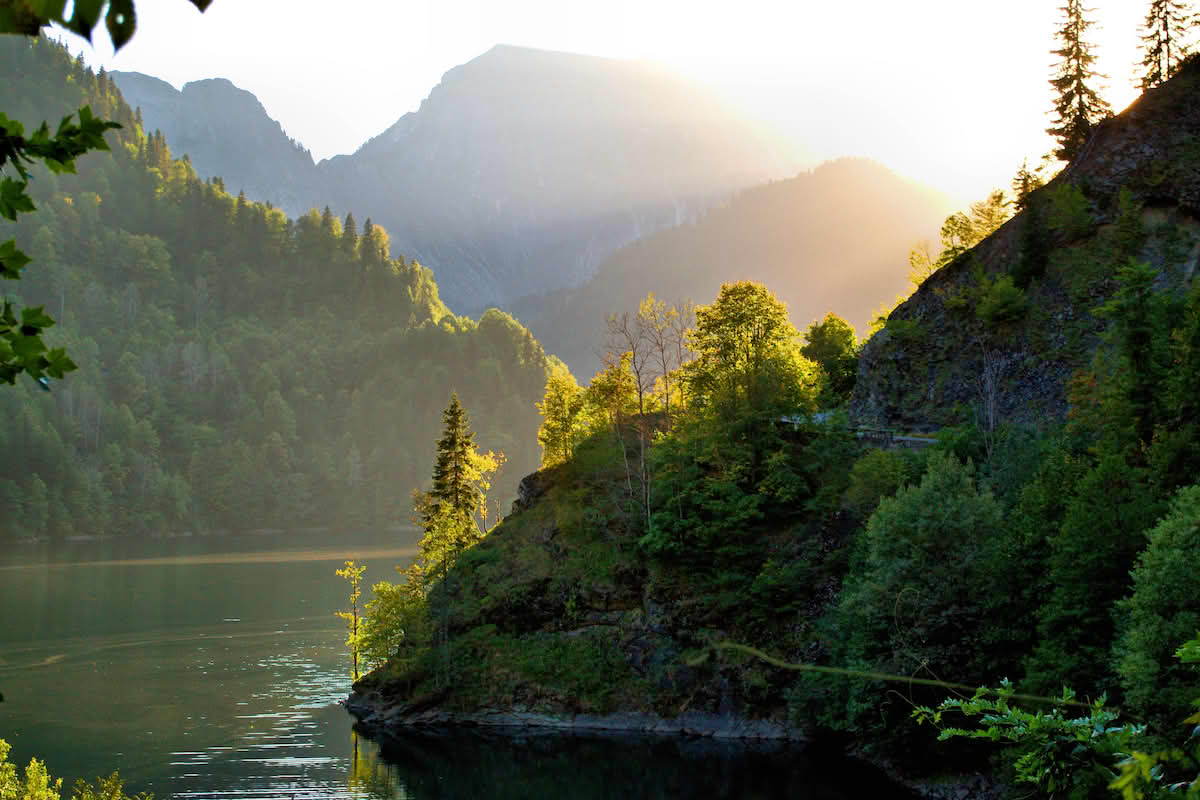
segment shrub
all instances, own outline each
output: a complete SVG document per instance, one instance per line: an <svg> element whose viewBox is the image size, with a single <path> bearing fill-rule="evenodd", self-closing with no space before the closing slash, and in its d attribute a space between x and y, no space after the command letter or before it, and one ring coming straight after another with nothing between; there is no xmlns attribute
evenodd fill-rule
<svg viewBox="0 0 1200 800"><path fill-rule="evenodd" d="M1049 191L1050 205L1048 213L1048 225L1051 229L1060 231L1068 240L1078 238L1090 230L1092 223L1089 201L1079 188L1064 181Z"/></svg>
<svg viewBox="0 0 1200 800"><path fill-rule="evenodd" d="M985 324L993 325L1018 319L1024 316L1028 306L1028 301L1024 290L1014 285L1013 278L1009 275L1003 275L988 283L981 293L981 297L976 309L976 317Z"/></svg>
<svg viewBox="0 0 1200 800"><path fill-rule="evenodd" d="M1174 657L1178 643L1200 630L1200 567L1200 484L1180 489L1172 500L1169 513L1149 532L1149 545L1142 554L1133 573L1133 593L1118 606L1125 621L1123 633L1113 651L1128 707L1156 725L1156 734L1176 735L1181 714L1196 694L1200 676L1193 665L1178 662Z"/></svg>
<svg viewBox="0 0 1200 800"><path fill-rule="evenodd" d="M844 505L848 510L865 517L873 512L882 498L891 497L902 487L914 482L918 476L916 461L895 451L883 450L872 450L855 461L850 471L850 485L844 496Z"/></svg>

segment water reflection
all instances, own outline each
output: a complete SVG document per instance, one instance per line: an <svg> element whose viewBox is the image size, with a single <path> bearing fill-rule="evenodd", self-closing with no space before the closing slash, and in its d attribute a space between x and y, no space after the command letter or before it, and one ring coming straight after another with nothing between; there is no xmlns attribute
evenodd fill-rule
<svg viewBox="0 0 1200 800"><path fill-rule="evenodd" d="M574 798L844 798L897 795L893 787L866 783L861 767L846 769L792 750L763 747L752 751L705 741L539 736L431 736L389 740L381 745L353 735L350 716L337 704L349 687L345 632L331 612L345 603L345 585L332 574L344 558L366 550L385 555L369 563L369 578L391 577L396 553L412 545L388 533L345 537L334 547L314 536L267 537L94 543L8 554L0 579L0 735L13 745L12 760L23 764L36 754L67 785L119 769L130 792L151 791L159 798L258 798L310 800L321 798L462 798L468 800L570 796Z"/></svg>
<svg viewBox="0 0 1200 800"><path fill-rule="evenodd" d="M348 784L351 793L378 798L412 798L416 800L508 800L570 796L574 800L663 800L696 797L748 800L842 800L865 797L903 798L909 796L871 768L830 754L814 755L800 746L770 743L742 743L672 737L562 735L556 733L516 735L460 732L452 734L420 734L383 738L378 749L359 741L354 750Z"/></svg>

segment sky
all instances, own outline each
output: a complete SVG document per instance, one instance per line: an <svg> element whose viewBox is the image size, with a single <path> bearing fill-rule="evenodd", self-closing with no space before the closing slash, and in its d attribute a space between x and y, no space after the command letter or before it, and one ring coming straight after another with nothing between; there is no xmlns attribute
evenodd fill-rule
<svg viewBox="0 0 1200 800"><path fill-rule="evenodd" d="M95 66L148 73L180 87L190 80L222 76L256 95L271 116L319 159L352 151L418 105L448 69L476 57L498 43L657 62L713 87L751 116L774 126L814 163L840 156L866 156L947 193L960 205L981 198L994 186L1006 186L1024 158L1034 162L1049 150L1050 77L1058 3L1048 0L909 0L738 0L337 0L215 0L202 15L186 0L141 0L135 39L114 57L105 35L98 32L96 49L67 33L68 45ZM1093 0L1098 69L1109 76L1107 96L1118 110L1135 98L1132 75L1147 0Z"/></svg>

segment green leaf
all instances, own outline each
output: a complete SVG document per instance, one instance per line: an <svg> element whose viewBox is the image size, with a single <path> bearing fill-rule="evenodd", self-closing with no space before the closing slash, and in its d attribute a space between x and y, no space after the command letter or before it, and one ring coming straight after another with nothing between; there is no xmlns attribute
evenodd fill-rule
<svg viewBox="0 0 1200 800"><path fill-rule="evenodd" d="M91 41L91 33L98 22L103 5L103 0L74 0L71 20L64 20L64 26L68 29Z"/></svg>
<svg viewBox="0 0 1200 800"><path fill-rule="evenodd" d="M22 309L21 316L21 323L23 328L30 328L43 329L51 327L56 323L53 319L44 313L44 307L39 306L37 307L29 307Z"/></svg>
<svg viewBox="0 0 1200 800"><path fill-rule="evenodd" d="M108 13L105 22L115 50L118 50L130 40L136 30L136 18L133 0L110 0Z"/></svg>
<svg viewBox="0 0 1200 800"><path fill-rule="evenodd" d="M27 183L10 178L4 178L0 183L0 216L15 222L18 213L32 212L36 209L31 199L25 191Z"/></svg>
<svg viewBox="0 0 1200 800"><path fill-rule="evenodd" d="M14 355L25 364L27 369L31 364L36 363L35 359L42 353L46 351L46 347L38 335L30 336L17 334L12 341L12 347Z"/></svg>
<svg viewBox="0 0 1200 800"><path fill-rule="evenodd" d="M0 244L0 277L7 279L19 280L21 271L31 260L28 256L16 247L15 240L11 239Z"/></svg>

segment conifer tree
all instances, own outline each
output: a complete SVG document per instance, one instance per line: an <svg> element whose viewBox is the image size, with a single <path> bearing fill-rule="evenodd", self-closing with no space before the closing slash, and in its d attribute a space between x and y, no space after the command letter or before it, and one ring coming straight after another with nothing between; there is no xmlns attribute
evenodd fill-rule
<svg viewBox="0 0 1200 800"><path fill-rule="evenodd" d="M433 474L433 488L419 497L416 504L427 532L431 530L440 518L450 517L473 528L475 519L486 518L486 493L490 486L490 477L503 463L504 455L490 452L481 455L477 450L466 411L461 404L456 393L452 393L450 403L443 413L443 433L437 444L437 454Z"/></svg>
<svg viewBox="0 0 1200 800"><path fill-rule="evenodd" d="M347 213L344 223L341 243L341 247L344 253L351 257L356 253L358 245L357 225L352 213Z"/></svg>
<svg viewBox="0 0 1200 800"><path fill-rule="evenodd" d="M1141 64L1143 70L1140 86L1144 90L1157 86L1175 74L1181 64L1190 54L1187 38L1189 30L1200 23L1200 18L1184 0L1151 0L1144 26L1145 32L1142 36L1144 58Z"/></svg>
<svg viewBox="0 0 1200 800"><path fill-rule="evenodd" d="M475 506L476 502L474 490L468 478L471 459L475 449L474 434L470 429L467 415L455 392L443 414L443 434L437 444L437 455L433 475L433 486L430 495L434 512L446 508L469 516Z"/></svg>
<svg viewBox="0 0 1200 800"><path fill-rule="evenodd" d="M1112 114L1111 106L1099 95L1095 80L1107 78L1092 68L1095 61L1094 45L1085 40L1087 32L1095 23L1086 16L1093 10L1084 8L1081 0L1066 0L1066 5L1060 7L1064 20L1055 35L1063 45L1052 53L1060 58L1054 76L1049 81L1055 92L1054 125L1046 130L1059 141L1052 155L1062 161L1070 161L1080 153L1095 125Z"/></svg>

